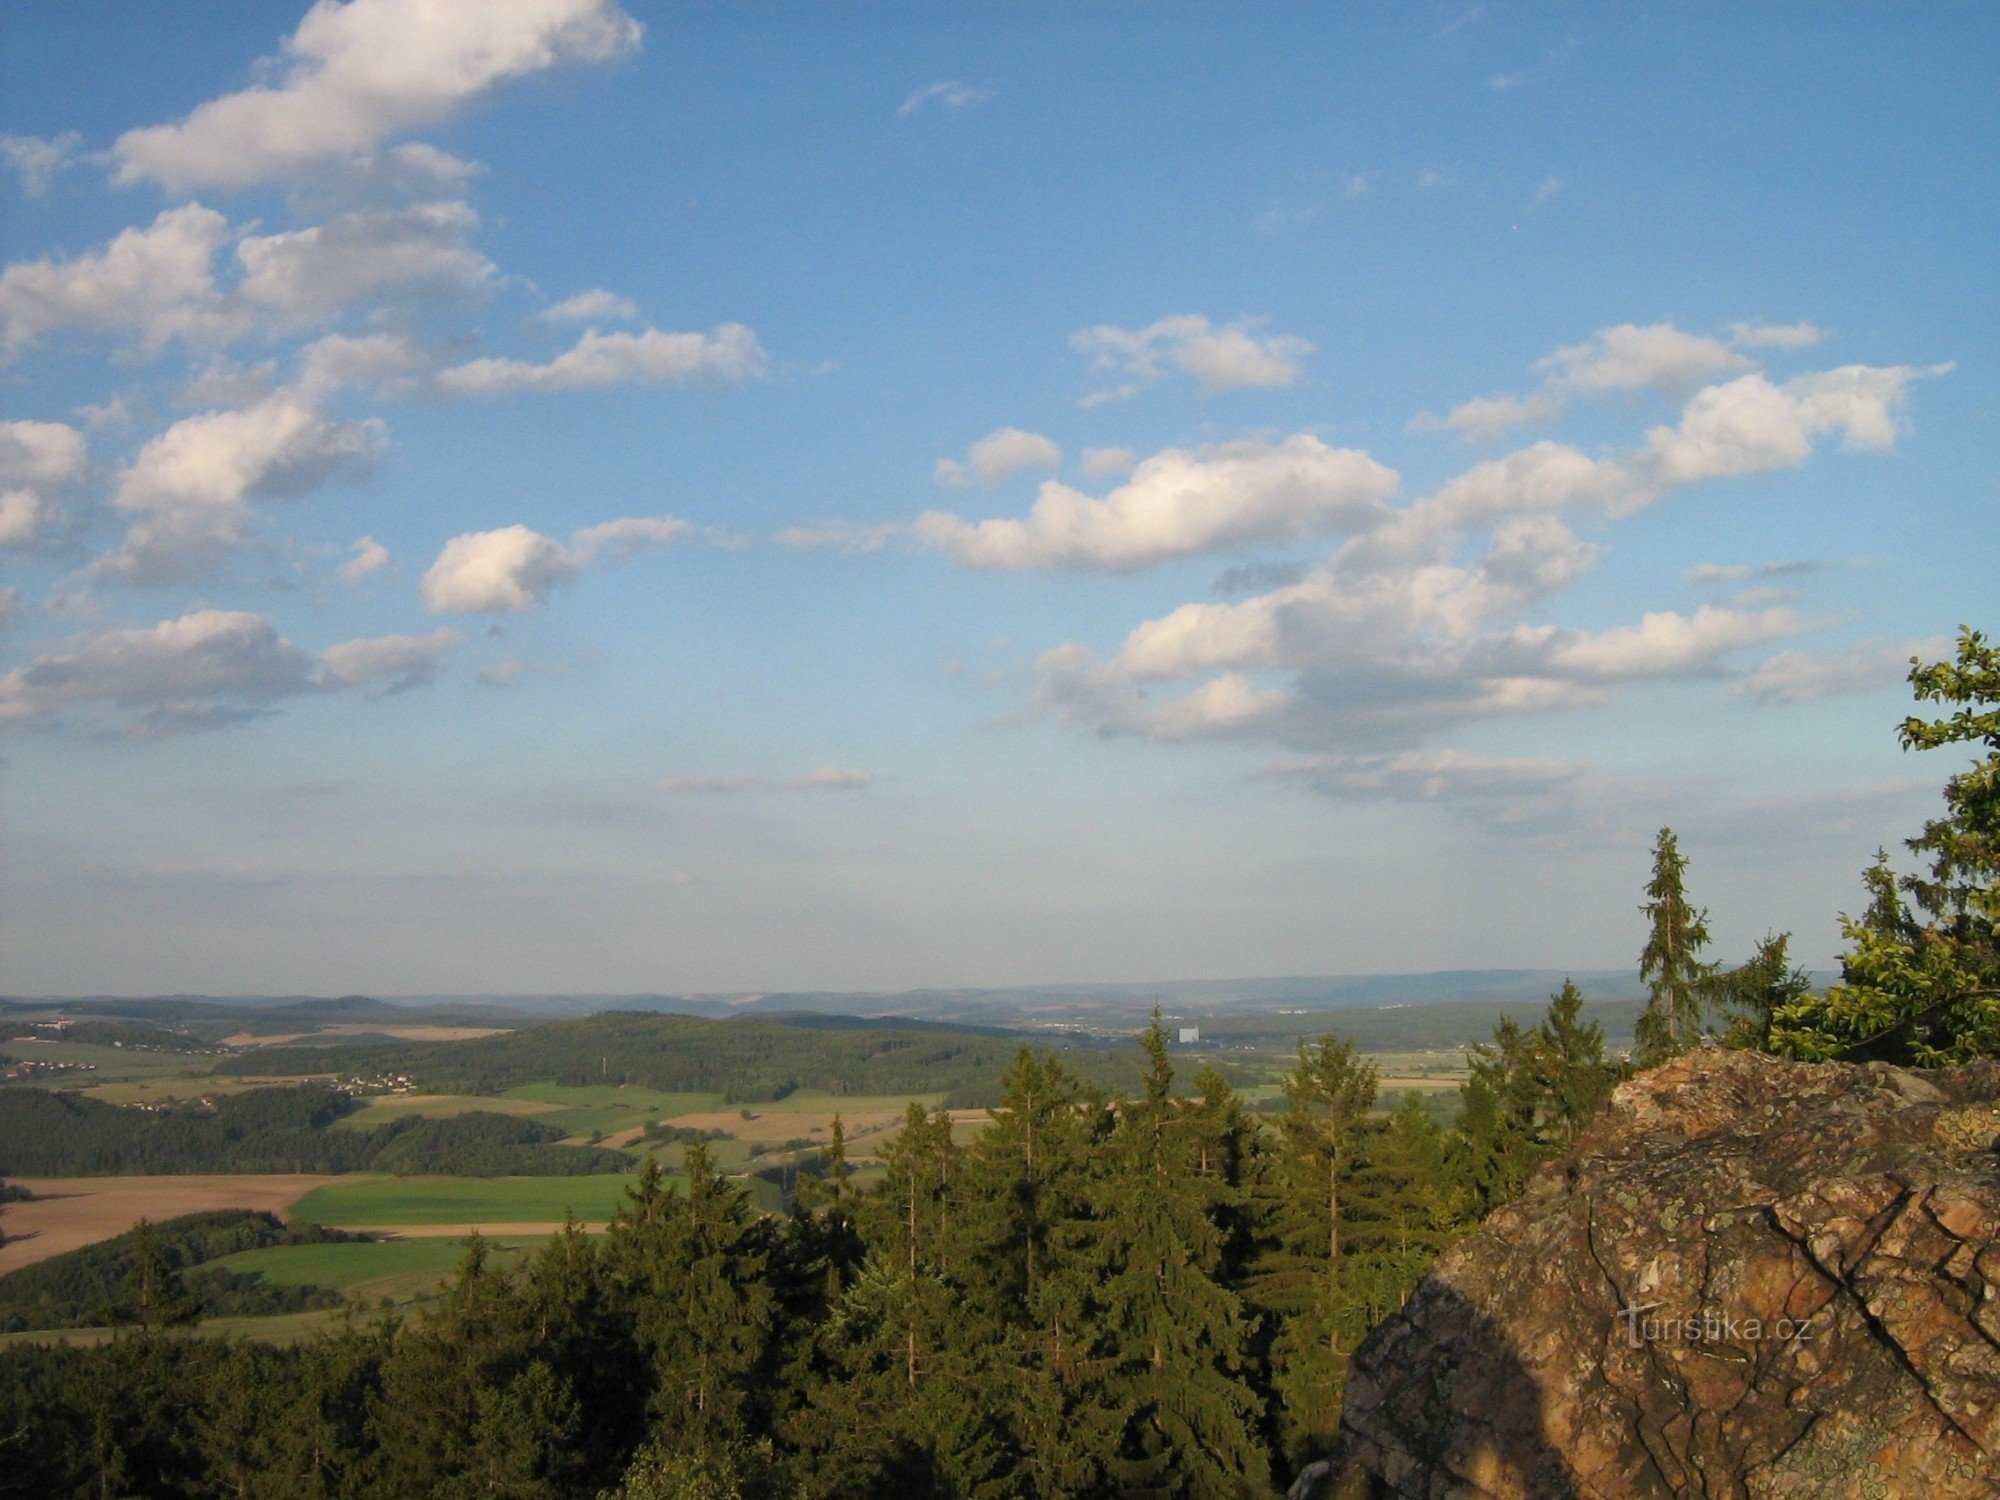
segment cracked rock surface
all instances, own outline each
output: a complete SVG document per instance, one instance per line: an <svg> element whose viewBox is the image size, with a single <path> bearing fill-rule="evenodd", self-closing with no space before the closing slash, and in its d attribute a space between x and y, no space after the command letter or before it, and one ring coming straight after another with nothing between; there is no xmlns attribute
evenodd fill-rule
<svg viewBox="0 0 2000 1500"><path fill-rule="evenodd" d="M1538 1174L1525 1193L1441 1259L1401 1312L1377 1327L1353 1357L1345 1405L1341 1494L1410 1497L1943 1497L2000 1495L2000 1063L1921 1073L1885 1067L1790 1063L1755 1054L1704 1049L1623 1086L1573 1150Z"/></svg>

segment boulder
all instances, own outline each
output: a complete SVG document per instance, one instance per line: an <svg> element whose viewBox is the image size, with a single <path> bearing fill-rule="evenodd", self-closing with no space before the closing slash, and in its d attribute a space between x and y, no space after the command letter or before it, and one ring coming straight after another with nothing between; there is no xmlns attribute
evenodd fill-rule
<svg viewBox="0 0 2000 1500"><path fill-rule="evenodd" d="M1793 1062L1707 1047L1623 1085L1569 1154L1540 1171L1523 1195L1442 1258L1399 1313L1375 1328L1353 1357L1344 1408L1340 1471L1321 1492L1396 1497L1943 1497L2000 1495L2000 1064L1933 1071Z"/></svg>

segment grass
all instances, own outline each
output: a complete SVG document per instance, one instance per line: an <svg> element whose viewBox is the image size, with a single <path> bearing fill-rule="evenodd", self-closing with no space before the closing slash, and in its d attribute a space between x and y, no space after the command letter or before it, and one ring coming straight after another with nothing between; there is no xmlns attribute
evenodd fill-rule
<svg viewBox="0 0 2000 1500"><path fill-rule="evenodd" d="M87 1088L97 1085L171 1077L193 1080L206 1074L218 1059L63 1041L18 1040L0 1044L0 1051L24 1060L95 1065L93 1070L24 1079L19 1083L36 1087Z"/></svg>
<svg viewBox="0 0 2000 1500"><path fill-rule="evenodd" d="M520 1098L462 1095L410 1094L371 1096L362 1101L361 1109L337 1122L336 1128L373 1128L407 1117L440 1119L478 1112L537 1118L552 1115L558 1106Z"/></svg>
<svg viewBox="0 0 2000 1500"><path fill-rule="evenodd" d="M314 1285L338 1290L352 1300L405 1302L430 1295L464 1261L465 1241L455 1237L281 1246L236 1253L211 1264L239 1274L255 1274L271 1285ZM526 1248L543 1243L537 1238L496 1238L486 1242L494 1263L509 1266Z"/></svg>
<svg viewBox="0 0 2000 1500"><path fill-rule="evenodd" d="M623 1174L599 1174L588 1176L479 1178L358 1176L316 1189L300 1201L291 1215L297 1221L335 1226L447 1225L491 1223L552 1223L561 1221L569 1210L582 1222L609 1221L633 1178Z"/></svg>
<svg viewBox="0 0 2000 1500"><path fill-rule="evenodd" d="M667 1092L633 1085L569 1086L539 1083L512 1088L498 1099L556 1106L552 1112L538 1113L534 1118L579 1137L598 1130L608 1134L681 1114L724 1107L720 1093Z"/></svg>

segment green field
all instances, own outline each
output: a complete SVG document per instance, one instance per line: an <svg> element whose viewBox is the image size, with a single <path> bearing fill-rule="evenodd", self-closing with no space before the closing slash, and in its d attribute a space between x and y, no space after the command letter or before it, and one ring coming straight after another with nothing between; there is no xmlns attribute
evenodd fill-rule
<svg viewBox="0 0 2000 1500"><path fill-rule="evenodd" d="M95 1065L89 1070L19 1080L20 1085L33 1087L86 1088L101 1084L170 1077L190 1078L207 1074L219 1059L73 1042L15 1040L0 1045L0 1051L28 1061Z"/></svg>
<svg viewBox="0 0 2000 1500"><path fill-rule="evenodd" d="M428 1295L462 1263L466 1252L465 1240L438 1238L279 1246L241 1252L211 1264L235 1273L254 1274L273 1285L315 1285L341 1291L352 1300L378 1301L387 1298L400 1302ZM542 1244L542 1239L497 1238L486 1241L494 1265L509 1266L525 1248Z"/></svg>
<svg viewBox="0 0 2000 1500"><path fill-rule="evenodd" d="M337 1122L336 1128L373 1128L407 1117L439 1119L477 1112L493 1113L553 1121L555 1110L547 1105L523 1098L458 1095L391 1094L366 1097L355 1113Z"/></svg>
<svg viewBox="0 0 2000 1500"><path fill-rule="evenodd" d="M570 1210L582 1222L608 1222L634 1179L622 1173L581 1176L483 1178L358 1176L318 1188L301 1200L290 1217L299 1222L343 1226L560 1222Z"/></svg>
<svg viewBox="0 0 2000 1500"><path fill-rule="evenodd" d="M659 1091L635 1085L568 1086L539 1083L509 1089L499 1099L558 1105L554 1112L537 1114L534 1118L577 1136L599 1131L609 1135L675 1115L723 1108L721 1094Z"/></svg>

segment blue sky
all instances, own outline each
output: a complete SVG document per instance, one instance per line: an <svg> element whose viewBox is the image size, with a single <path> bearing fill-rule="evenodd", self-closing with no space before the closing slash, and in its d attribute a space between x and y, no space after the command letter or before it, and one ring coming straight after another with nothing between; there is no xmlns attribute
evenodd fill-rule
<svg viewBox="0 0 2000 1500"><path fill-rule="evenodd" d="M1726 958L1776 928L1825 966L1868 857L1916 829L1952 764L1896 750L1907 659L1994 617L1996 14L1983 7L648 5L600 0L20 7L3 21L0 542L5 545L3 987L12 992L508 992L890 987L1632 961L1651 834L1676 826Z"/></svg>

